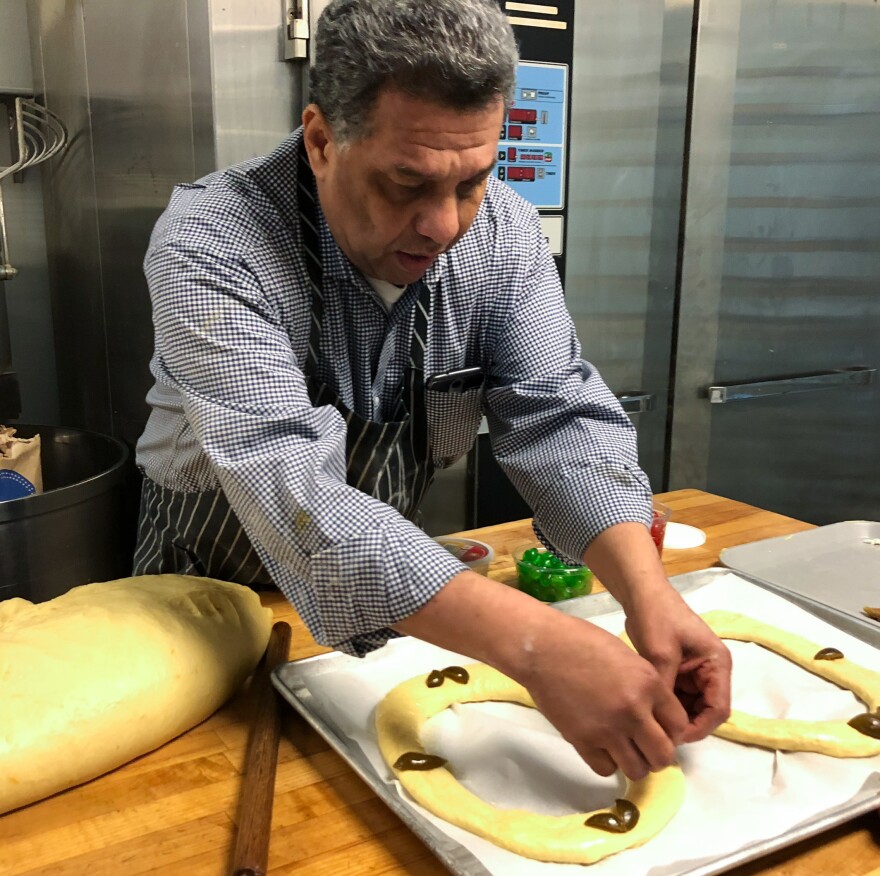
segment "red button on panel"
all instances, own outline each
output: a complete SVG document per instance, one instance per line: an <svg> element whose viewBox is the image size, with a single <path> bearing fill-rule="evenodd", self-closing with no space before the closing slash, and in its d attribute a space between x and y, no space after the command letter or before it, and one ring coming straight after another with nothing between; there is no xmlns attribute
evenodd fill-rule
<svg viewBox="0 0 880 876"><path fill-rule="evenodd" d="M511 162L517 161L517 151L516 147L508 147L507 152L507 160Z"/></svg>
<svg viewBox="0 0 880 876"><path fill-rule="evenodd" d="M525 109L511 108L508 113L508 120L514 122L520 122L530 124L534 124L537 120L537 110L533 109Z"/></svg>
<svg viewBox="0 0 880 876"><path fill-rule="evenodd" d="M508 140L522 140L522 130L523 130L521 125L508 125Z"/></svg>
<svg viewBox="0 0 880 876"><path fill-rule="evenodd" d="M508 167L508 181L535 181L535 167L517 166L517 167Z"/></svg>

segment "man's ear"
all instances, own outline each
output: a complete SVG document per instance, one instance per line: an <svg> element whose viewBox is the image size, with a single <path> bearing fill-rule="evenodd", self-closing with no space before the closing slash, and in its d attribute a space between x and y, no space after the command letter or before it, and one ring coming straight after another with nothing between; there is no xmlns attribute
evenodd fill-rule
<svg viewBox="0 0 880 876"><path fill-rule="evenodd" d="M323 181L328 171L330 161L336 151L331 125L319 107L315 104L309 104L302 113L304 143L312 170L318 181Z"/></svg>

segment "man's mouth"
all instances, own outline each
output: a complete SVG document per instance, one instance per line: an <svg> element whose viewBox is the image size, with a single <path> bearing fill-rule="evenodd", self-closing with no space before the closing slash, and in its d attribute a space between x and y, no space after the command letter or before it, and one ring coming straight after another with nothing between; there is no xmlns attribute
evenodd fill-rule
<svg viewBox="0 0 880 876"><path fill-rule="evenodd" d="M436 258L438 253L431 254L415 253L411 253L403 251L397 251L396 255L405 268L428 268Z"/></svg>

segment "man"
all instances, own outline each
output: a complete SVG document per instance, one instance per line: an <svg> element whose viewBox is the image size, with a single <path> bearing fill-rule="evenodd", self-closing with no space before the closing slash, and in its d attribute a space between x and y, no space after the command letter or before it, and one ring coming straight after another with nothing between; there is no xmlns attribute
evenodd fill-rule
<svg viewBox="0 0 880 876"><path fill-rule="evenodd" d="M638 778L673 761L675 744L702 738L727 716L730 662L726 649L668 584L649 533L652 491L637 465L633 428L592 366L583 361L536 211L492 175L499 134L518 59L510 26L492 1L334 0L322 15L304 125L269 155L177 189L154 233L145 263L154 309L153 412L137 453L145 475L135 572L199 573L249 584L274 583L291 600L318 641L361 655L398 633L416 636L495 666L529 688L538 706L596 772ZM637 655L604 631L467 570L411 522L436 466L448 465L469 448L485 411L497 459L534 510L536 528L559 555L588 562L623 605Z"/></svg>

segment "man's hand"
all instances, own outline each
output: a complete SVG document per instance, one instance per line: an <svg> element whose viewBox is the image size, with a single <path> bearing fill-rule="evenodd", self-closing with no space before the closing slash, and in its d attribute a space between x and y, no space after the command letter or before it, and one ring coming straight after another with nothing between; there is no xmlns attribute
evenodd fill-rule
<svg viewBox="0 0 880 876"><path fill-rule="evenodd" d="M688 606L674 589L668 587L652 594L649 605L636 599L636 607L628 617L626 623L627 633L639 653L655 667L667 688L673 690L688 714L688 722L680 742L691 742L699 740L710 734L729 717L731 658L727 647Z"/></svg>
<svg viewBox="0 0 880 876"><path fill-rule="evenodd" d="M514 589L466 571L454 578L417 613L394 625L396 629L494 666L527 688L541 711L598 774L609 775L619 768L631 779L642 779L649 770L659 770L673 762L676 744L683 739L688 723L687 712L651 663L628 648L619 638L586 621L563 614Z"/></svg>
<svg viewBox="0 0 880 876"><path fill-rule="evenodd" d="M729 716L731 659L727 647L690 608L667 580L654 545L645 527L636 523L622 523L605 530L594 541L585 553L585 560L625 608L627 632L639 654L655 668L667 689L674 692L687 711L688 723L680 742L694 742L707 736Z"/></svg>
<svg viewBox="0 0 880 876"><path fill-rule="evenodd" d="M621 640L584 620L559 615L534 642L531 659L519 680L531 693L539 709L574 747L589 766L604 777L620 768L630 780L643 778L649 771L662 769L674 761L675 745L683 741L688 724L687 712L659 673L647 660L631 651Z"/></svg>

